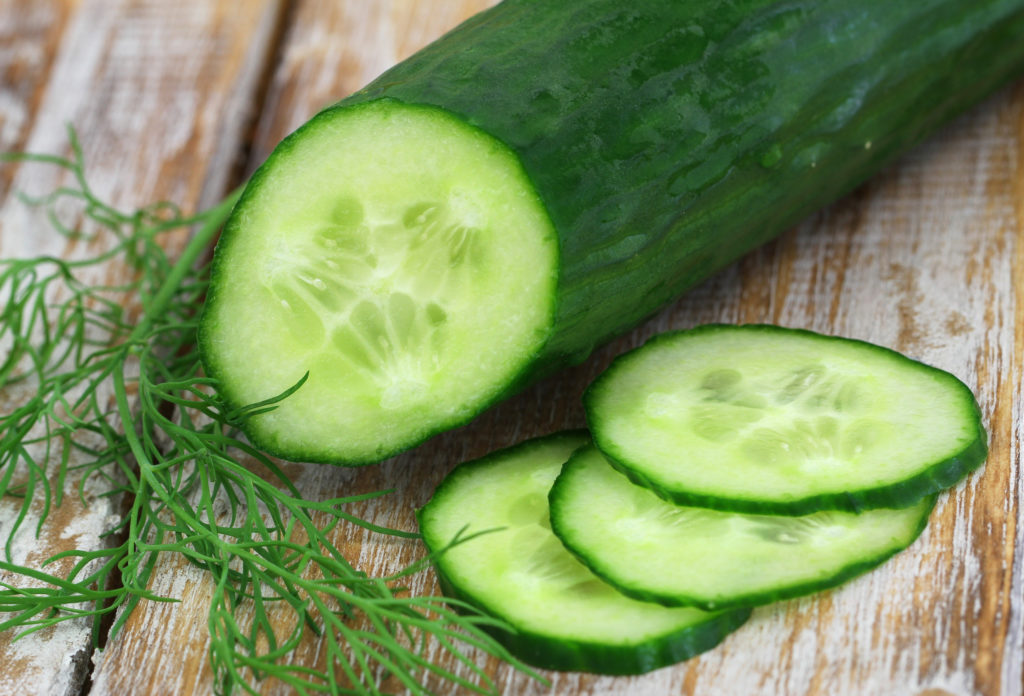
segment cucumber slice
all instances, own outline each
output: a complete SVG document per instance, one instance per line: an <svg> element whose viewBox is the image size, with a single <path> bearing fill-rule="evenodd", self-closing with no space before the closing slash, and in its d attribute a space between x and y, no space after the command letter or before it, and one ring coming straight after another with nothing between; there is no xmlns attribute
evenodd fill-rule
<svg viewBox="0 0 1024 696"><path fill-rule="evenodd" d="M710 610L741 606L755 606L831 588L876 566L912 543L924 528L936 498L932 495L905 509L878 509L860 513L828 511L802 516L753 515L674 505L633 483L614 469L597 448L591 446L577 451L566 464L550 492L551 523L556 536L596 574L629 596L673 606L695 606Z"/></svg>
<svg viewBox="0 0 1024 696"><path fill-rule="evenodd" d="M538 667L561 670L578 670L609 674L638 674L677 662L713 647L748 618L749 609L710 613L690 608L669 608L627 598L598 579L566 551L550 531L546 496L565 459L578 447L588 442L585 432L567 432L533 440L455 468L440 485L431 500L417 513L425 544L436 553L458 536L500 528L449 548L435 560L444 591L468 601L513 626L517 633L499 632L498 637L516 656Z"/></svg>
<svg viewBox="0 0 1024 696"><path fill-rule="evenodd" d="M595 443L627 477L678 504L745 512L800 514L826 509L854 510L906 506L950 486L983 462L988 448L979 409L969 388L950 374L873 344L778 327L713 325L658 336L639 349L621 357L588 388L583 400Z"/></svg>
<svg viewBox="0 0 1024 696"><path fill-rule="evenodd" d="M200 343L206 370L220 381L220 395L234 407L257 402L283 392L308 372L309 381L272 411L250 418L245 431L262 448L289 459L357 464L378 461L469 419L506 391L541 347L553 322L558 244L549 219L515 155L497 140L441 109L384 100L324 111L283 142L250 182L218 245L209 296L201 324Z"/></svg>

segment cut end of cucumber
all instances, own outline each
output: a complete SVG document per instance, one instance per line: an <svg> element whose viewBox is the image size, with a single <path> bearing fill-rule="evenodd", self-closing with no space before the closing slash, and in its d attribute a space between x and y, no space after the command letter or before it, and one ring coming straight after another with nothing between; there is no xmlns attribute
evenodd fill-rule
<svg viewBox="0 0 1024 696"><path fill-rule="evenodd" d="M246 429L257 443L286 458L349 463L375 462L471 418L502 393L545 342L553 320L558 244L546 212L514 154L497 140L443 110L384 100L325 111L283 142L253 178L227 226L216 253L211 292L202 322L201 343L206 368L220 381L222 395L235 406L258 402L283 392L308 372L308 382L271 412L251 418Z"/></svg>

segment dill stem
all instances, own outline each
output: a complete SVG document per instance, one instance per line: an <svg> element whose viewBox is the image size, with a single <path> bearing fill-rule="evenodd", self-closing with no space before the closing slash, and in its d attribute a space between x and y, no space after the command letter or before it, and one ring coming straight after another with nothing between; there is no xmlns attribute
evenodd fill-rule
<svg viewBox="0 0 1024 696"><path fill-rule="evenodd" d="M126 342L127 349L132 351L132 345L141 341L149 334L156 319L162 316L185 278L193 269L200 256L206 251L234 206L242 191L241 186L219 203L195 218L203 221L184 249L159 290L152 298ZM132 407L128 404L123 362L120 369L112 362L108 371L113 379L115 400L129 447L140 469L141 475L136 484L128 538L128 556L133 555L137 548L137 532L135 526L139 518L139 501L144 498L147 484L156 494L161 492L151 479L151 473L147 470L148 458L133 426ZM165 496L161 496L165 503L171 503Z"/></svg>
<svg viewBox="0 0 1024 696"><path fill-rule="evenodd" d="M127 341L129 345L140 340L148 334L155 319L162 316L185 277L192 271L197 260L207 249L234 206L241 194L242 188L238 188L217 205L204 212L201 216L203 223L187 244L159 290L154 296Z"/></svg>

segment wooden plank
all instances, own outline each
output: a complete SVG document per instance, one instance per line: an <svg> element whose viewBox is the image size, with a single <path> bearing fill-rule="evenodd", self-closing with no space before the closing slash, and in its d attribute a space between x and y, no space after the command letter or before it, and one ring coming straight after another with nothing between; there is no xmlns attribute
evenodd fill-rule
<svg viewBox="0 0 1024 696"><path fill-rule="evenodd" d="M0 4L0 152L22 150L39 105L66 22L75 7L74 3L55 0L14 0ZM4 198L10 185L14 167L0 168L0 201Z"/></svg>
<svg viewBox="0 0 1024 696"><path fill-rule="evenodd" d="M0 5L0 151L21 150L29 132L67 20L74 8L70 3L18 1ZM51 632L46 643L61 646L60 656L50 655L41 660L37 655L40 641L26 641L21 645L11 646L13 636L9 633L0 634L0 693L32 693L33 685L43 673L42 686L50 693L63 694L76 692L88 669L88 657L81 627L69 626ZM0 200L4 200L13 178L14 166L0 167ZM9 529L13 521L11 505L1 505L0 510L0 531ZM0 580L8 579L0 573Z"/></svg>
<svg viewBox="0 0 1024 696"><path fill-rule="evenodd" d="M197 0L172 3L90 0L79 3L35 3L27 0L4 6L0 14L0 36L16 37L0 54L0 72L5 78L0 96L3 145L36 152L68 153L65 123L74 124L80 132L91 183L102 198L128 209L162 199L172 199L188 210L212 195L222 196L244 133L243 113L256 91L280 11L277 0L245 3L234 9ZM12 644L12 633L0 634L0 694L78 694L90 669L90 623L76 620ZM97 487L86 487L87 508L79 503L76 477L68 477L63 506L54 512L37 539L33 533L40 509L36 506L16 540L12 559L19 564L37 564L54 553L68 548L95 549L105 543L98 535L116 525L119 501L96 497ZM100 252L100 246L69 243L51 232L43 218L9 197L0 211L0 257L33 256L46 253L68 258ZM37 194L47 192L64 180L53 167L5 165L0 185ZM10 531L17 503L6 499L0 505L0 530ZM106 283L122 282L128 269L113 265L100 270ZM167 240L171 252L185 243L187 231ZM2 406L5 410L19 397L7 392ZM47 568L60 573L61 564Z"/></svg>
<svg viewBox="0 0 1024 696"><path fill-rule="evenodd" d="M941 501L928 530L912 548L882 568L835 591L758 610L753 620L717 649L683 665L631 679L550 673L553 688L542 687L492 661L488 665L503 693L631 694L698 693L789 694L1021 694L1022 548L1016 530L1021 515L1018 458L1021 351L1016 319L1023 227L1024 91L1020 85L995 97L853 195L699 287L637 331L602 350L583 365L546 380L461 428L377 467L349 470L318 466L290 466L301 490L318 498L395 487L393 496L364 505L360 513L386 525L414 529L413 510L424 502L443 475L458 462L528 437L584 424L578 399L584 387L614 356L659 331L711 321L768 321L872 340L953 371L978 391L992 435L992 455L986 468ZM298 4L257 133L252 164L259 163L284 134L466 14L490 3L308 2ZM210 693L204 626L209 583L200 573L167 559L154 589L183 598L179 607L146 605L133 620L133 644L122 643L104 660L132 665L132 671L100 670L96 693ZM422 555L417 545L350 530L339 541L370 574L390 573ZM311 639L292 657L296 664L323 665L323 646ZM416 594L438 591L429 573L412 579ZM263 693L288 693L281 684L265 683Z"/></svg>

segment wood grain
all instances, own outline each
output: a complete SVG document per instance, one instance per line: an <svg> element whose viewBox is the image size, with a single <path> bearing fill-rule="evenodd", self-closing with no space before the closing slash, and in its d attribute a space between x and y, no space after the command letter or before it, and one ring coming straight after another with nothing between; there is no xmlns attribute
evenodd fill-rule
<svg viewBox="0 0 1024 696"><path fill-rule="evenodd" d="M55 154L68 153L67 123L79 129L91 180L100 196L128 209L162 199L172 199L188 210L211 196L221 198L244 132L238 121L256 88L267 46L258 40L277 24L279 13L276 2L247 3L237 12L201 1L185 3L123 2L39 3L27 0L0 5L0 35L13 37L0 52L0 74L5 78L0 93L0 146ZM78 694L91 668L90 622L72 621L12 644L13 633L0 634L0 694ZM48 557L67 548L94 549L105 543L99 536L118 522L118 500L96 497L97 489L87 485L84 506L77 496L78 479L69 476L63 505L54 512L37 539L33 532L41 510L36 505L15 541L12 561L36 566ZM49 223L11 197L0 210L0 256L25 257L48 254L74 259L103 250L101 244L73 243L49 232ZM0 188L44 194L64 181L54 167L6 165L0 177ZM0 503L0 531L10 531L17 509L15 500ZM99 271L105 284L123 282L129 269L111 264ZM187 231L166 240L171 253L187 240ZM5 393L1 407L7 409L18 394ZM47 567L52 573L67 570L67 563Z"/></svg>
<svg viewBox="0 0 1024 696"><path fill-rule="evenodd" d="M38 112L39 104L68 18L74 8L74 3L51 0L16 0L0 4L0 152L23 150L27 136ZM0 201L5 197L9 188L14 167L0 169Z"/></svg>
<svg viewBox="0 0 1024 696"><path fill-rule="evenodd" d="M1020 467L1024 353L1024 82L990 99L848 197L698 287L653 319L580 364L532 387L473 422L379 466L357 469L288 465L300 491L317 498L394 488L396 493L352 511L388 526L415 529L414 511L455 463L535 435L584 424L578 398L587 384L616 355L658 332L712 321L776 323L875 341L955 373L977 393L991 434L991 454L985 468L942 498L922 539L885 566L834 591L761 609L720 647L686 663L633 679L550 673L551 686L543 686L479 654L504 694L784 694L1003 695L1024 695L1024 547L1018 531L1024 521ZM59 125L70 117L90 139L86 155L97 161L103 192L125 202L167 196L185 204L222 193L243 133L219 115L244 113L258 104L256 80L270 49L259 46L278 20L272 3L248 4L228 21L214 9L159 14L158 4L124 5L118 17L99 17L95 4L61 5L61 28L43 27L25 42L52 46L53 56L33 64L36 76L14 90L31 125L20 127L13 142L48 152L64 148ZM491 1L392 0L388 2L300 0L290 10L246 165L251 170L289 130ZM211 584L204 576L173 558L164 558L151 589L181 599L180 605L144 603L96 662L93 694L211 694L206 623ZM348 528L339 533L338 544L359 567L373 574L391 573L423 555L419 545ZM22 663L0 651L0 693L20 693ZM0 255L30 250L5 211L0 228ZM323 645L311 635L292 657L297 664L322 665ZM32 679L64 674L74 667L65 659L29 669ZM431 573L420 573L410 582L414 593L437 593ZM125 47L123 33L133 20L148 27ZM71 530L84 523L74 507L65 520ZM288 694L283 684L266 682L263 693ZM18 183L47 185L32 179L18 171Z"/></svg>

